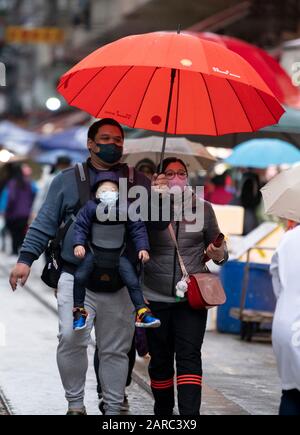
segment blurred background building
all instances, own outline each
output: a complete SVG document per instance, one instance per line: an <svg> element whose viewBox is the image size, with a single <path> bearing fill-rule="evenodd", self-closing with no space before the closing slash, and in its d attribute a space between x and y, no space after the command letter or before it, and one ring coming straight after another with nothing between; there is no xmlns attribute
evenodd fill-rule
<svg viewBox="0 0 300 435"><path fill-rule="evenodd" d="M6 87L0 87L0 116L24 122L29 128L53 118L53 113L61 115L70 110L57 95L56 87L59 76L71 66L96 48L117 38L131 34L162 30L175 30L180 23L182 29L190 29L196 31L209 31L236 36L271 51L275 57L281 60L291 75L292 64L300 60L300 51L297 39L300 35L300 0L253 0L249 1L229 0L212 0L208 1L190 0L180 1L174 0L0 0L0 60L6 65ZM78 123L85 121L87 115L71 110ZM285 41L297 40L287 45Z"/></svg>

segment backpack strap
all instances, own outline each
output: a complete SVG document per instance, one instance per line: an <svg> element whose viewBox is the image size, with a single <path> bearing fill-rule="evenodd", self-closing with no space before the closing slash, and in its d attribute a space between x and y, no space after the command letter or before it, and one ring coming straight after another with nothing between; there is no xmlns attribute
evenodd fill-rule
<svg viewBox="0 0 300 435"><path fill-rule="evenodd" d="M88 168L86 162L82 163L84 164L80 163L76 164L75 169L74 167L76 180L79 195L79 199L75 206L75 207L70 219L58 229L56 237L51 241L55 245L59 245L63 241L65 237L67 232L72 224L72 223L76 221L76 216L82 206L84 206L91 196L90 189L90 184Z"/></svg>
<svg viewBox="0 0 300 435"><path fill-rule="evenodd" d="M75 167L75 173L77 186L79 195L79 199L81 206L84 206L91 197L89 174L88 168L86 162L82 163L77 163Z"/></svg>

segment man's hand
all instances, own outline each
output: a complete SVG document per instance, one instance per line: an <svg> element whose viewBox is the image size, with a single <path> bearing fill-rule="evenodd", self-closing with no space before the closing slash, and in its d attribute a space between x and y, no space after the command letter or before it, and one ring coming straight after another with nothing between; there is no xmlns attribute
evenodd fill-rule
<svg viewBox="0 0 300 435"><path fill-rule="evenodd" d="M145 250L141 250L143 251L140 251L138 256L140 261L141 260L144 263L148 262L150 258L149 253Z"/></svg>
<svg viewBox="0 0 300 435"><path fill-rule="evenodd" d="M85 252L86 254L85 247L83 246L79 245L75 247L74 251L74 255L78 258L84 258L85 256Z"/></svg>
<svg viewBox="0 0 300 435"><path fill-rule="evenodd" d="M163 191L168 189L168 181L165 175L166 174L160 174L158 175L157 173L153 175L151 184L155 189L156 190L161 190Z"/></svg>
<svg viewBox="0 0 300 435"><path fill-rule="evenodd" d="M207 256L214 261L219 262L224 259L225 255L225 251L224 246L225 248L225 244L224 241L220 247L215 247L212 242L208 247L206 251Z"/></svg>
<svg viewBox="0 0 300 435"><path fill-rule="evenodd" d="M11 272L9 281L12 289L14 291L16 290L18 282L20 282L21 286L24 286L29 276L31 270L29 266L25 264L21 263L17 263L16 265Z"/></svg>

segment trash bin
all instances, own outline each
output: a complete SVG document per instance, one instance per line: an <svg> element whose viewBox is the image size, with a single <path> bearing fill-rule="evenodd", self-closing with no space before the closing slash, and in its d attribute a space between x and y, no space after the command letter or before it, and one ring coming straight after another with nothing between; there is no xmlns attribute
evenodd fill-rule
<svg viewBox="0 0 300 435"><path fill-rule="evenodd" d="M227 297L227 303L218 308L217 321L217 328L219 332L239 334L241 327L241 322L231 317L230 312L231 308L236 307L240 307L241 296L244 276L244 270L246 263L237 261L228 261L223 267L220 275ZM247 288L247 295L245 308L250 309L274 312L276 304L276 299L273 292L271 276L269 270L269 264L250 263L249 280Z"/></svg>

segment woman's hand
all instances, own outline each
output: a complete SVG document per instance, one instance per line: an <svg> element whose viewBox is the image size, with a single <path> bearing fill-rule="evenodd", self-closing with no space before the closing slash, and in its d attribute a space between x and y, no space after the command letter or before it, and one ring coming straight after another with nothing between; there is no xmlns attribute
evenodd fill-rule
<svg viewBox="0 0 300 435"><path fill-rule="evenodd" d="M155 187L161 188L163 189L168 188L168 181L164 173L159 174L155 173L152 178L152 183L151 181L152 186L157 186Z"/></svg>
<svg viewBox="0 0 300 435"><path fill-rule="evenodd" d="M154 174L152 178L152 182L151 183L153 191L158 193L164 196L169 194L168 180L167 179L165 175L166 174Z"/></svg>
<svg viewBox="0 0 300 435"><path fill-rule="evenodd" d="M215 247L212 242L208 247L206 251L207 256L214 261L219 262L223 260L225 256L225 251L224 246L225 248L225 244L224 241L220 247Z"/></svg>
<svg viewBox="0 0 300 435"><path fill-rule="evenodd" d="M143 251L140 251L138 256L140 261L141 260L144 263L148 262L150 258L149 253L145 250L141 250Z"/></svg>
<svg viewBox="0 0 300 435"><path fill-rule="evenodd" d="M84 258L85 256L86 251L85 250L84 246L79 245L75 247L74 251L74 255L78 258Z"/></svg>

